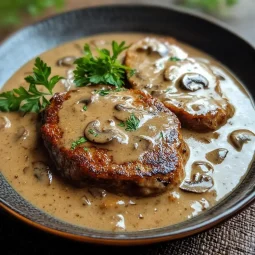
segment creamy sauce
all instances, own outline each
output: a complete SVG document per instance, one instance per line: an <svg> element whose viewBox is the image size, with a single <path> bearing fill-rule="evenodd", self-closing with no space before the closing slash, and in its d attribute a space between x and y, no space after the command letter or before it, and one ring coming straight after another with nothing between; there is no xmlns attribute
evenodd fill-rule
<svg viewBox="0 0 255 255"><path fill-rule="evenodd" d="M206 64L201 61L192 59L189 54L176 45L175 40L163 41L149 37L148 37L130 47L130 56L128 56L127 63L132 67L136 68L137 73L129 79L135 84L134 88L141 89L145 89L154 96L161 99L163 102L171 104L178 108L184 108L189 114L205 114L209 111L214 111L220 107L224 109L226 108L228 103L227 100L221 97L219 85L219 81L210 68ZM193 74L199 73L202 78L199 85L191 85L188 89L182 86L179 86L179 81L186 73Z"/></svg>
<svg viewBox="0 0 255 255"><path fill-rule="evenodd" d="M46 183L35 177L33 167L34 162L42 161L51 167L51 162L40 138L39 129L39 119L37 115L33 114L22 115L18 113L0 113L1 120L0 125L0 135L1 171L13 187L25 198L37 207L58 218L71 223L97 229L119 231L130 231L157 228L177 223L194 216L214 205L236 187L248 169L254 155L254 140L251 135L240 151L229 141L229 135L233 130L246 129L255 132L255 112L251 100L239 82L223 66L206 54L181 43L177 43L178 47L188 53L190 57L207 62L213 71L223 76L226 80L220 80L220 86L223 94L235 108L235 113L223 127L213 133L197 133L182 128L182 134L190 149L190 157L185 167L186 179L189 179L192 174L197 172L209 174L214 179L214 186L208 192L197 194L183 191L178 187L172 188L159 196L147 198L140 198L115 195L105 191L88 188L78 189L68 184L54 173L51 184ZM105 34L83 39L65 44L45 53L40 57L52 67L52 75L60 75L67 78L55 87L54 92L64 91L74 88L73 81L72 66L56 66L57 60L67 56L81 57L81 49L86 41L99 47L110 47L111 40L121 41L125 40L129 44L147 36L143 34ZM9 90L15 88L24 83L24 78L32 69L34 60L24 66L8 81L3 90ZM225 149L219 153L223 159L219 163L214 158L217 149ZM67 132L65 138L69 147L74 137ZM122 162L123 153L113 153L117 161ZM71 124L76 121L71 119L67 129L71 130ZM105 116L105 122L111 116ZM208 163L198 163L196 161L202 161ZM213 156L207 154L213 151ZM104 103L111 104L111 100ZM133 155L129 155L131 160Z"/></svg>
<svg viewBox="0 0 255 255"><path fill-rule="evenodd" d="M71 93L69 99L64 102L62 108L59 113L59 127L64 131L63 136L63 146L67 148L71 148L71 144L80 137L85 136L89 140L84 145L89 149L90 146L95 146L98 148L104 148L108 150L108 155L113 157L113 161L118 164L130 161L138 160L149 147L153 147L162 142L162 136L171 131L173 127L178 128L178 124L175 123L169 114L162 112L158 112L155 106L148 107L144 107L142 103L138 103L140 95L135 95L126 90L118 92L112 92L105 96L101 96L96 92L100 89L105 90L108 88L92 86L94 87L87 87L83 89L79 89L78 93ZM139 121L138 129L131 131L127 131L125 126L121 126L130 116L132 112ZM83 101L89 101L85 110L83 109L84 105ZM92 127L96 120L99 127ZM92 144L89 142L95 142L98 144Z"/></svg>

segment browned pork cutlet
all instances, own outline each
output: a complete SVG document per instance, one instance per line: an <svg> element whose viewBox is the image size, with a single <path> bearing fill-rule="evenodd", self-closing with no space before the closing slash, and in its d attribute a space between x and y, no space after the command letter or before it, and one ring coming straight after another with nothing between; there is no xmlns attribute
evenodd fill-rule
<svg viewBox="0 0 255 255"><path fill-rule="evenodd" d="M154 37L156 38L147 37L135 43L127 50L125 62L126 65L136 70L136 73L128 79L134 89L145 90L163 102L165 106L175 113L181 122L183 127L202 132L214 131L226 123L229 118L233 116L234 111L233 107L223 95L221 91L219 78L213 72L210 67L206 64L190 58L187 53L177 46L176 40L172 38Z"/></svg>
<svg viewBox="0 0 255 255"><path fill-rule="evenodd" d="M176 116L160 102L143 92L134 90L117 91L101 86L91 86L64 93L58 93L54 95L50 104L43 114L42 136L45 145L60 174L78 186L96 185L116 193L124 193L130 195L140 195L144 196L153 195L165 191L169 185L177 185L182 180L184 163L188 155L188 151L180 133L180 123Z"/></svg>

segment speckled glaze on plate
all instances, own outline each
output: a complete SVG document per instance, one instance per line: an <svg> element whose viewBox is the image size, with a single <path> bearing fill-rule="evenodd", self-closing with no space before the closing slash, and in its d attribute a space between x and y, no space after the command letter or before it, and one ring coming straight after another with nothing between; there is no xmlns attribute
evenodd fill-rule
<svg viewBox="0 0 255 255"><path fill-rule="evenodd" d="M228 67L246 86L253 98L255 97L254 80L255 50L245 41L216 22L202 18L176 8L170 9L151 6L126 6L122 5L92 8L74 11L56 16L19 31L2 44L0 50L0 84L3 85L14 72L33 57L62 43L90 35L105 32L147 32L173 36L182 41L208 53ZM255 167L254 163L238 187L228 196L214 207L193 219L171 226L158 229L126 233L118 233L94 230L80 227L58 220L38 209L25 200L10 186L0 172L0 205L5 209L20 219L34 226L46 231L69 238L77 240L105 244L125 245L150 243L181 238L203 231L223 221L241 210L255 198Z"/></svg>

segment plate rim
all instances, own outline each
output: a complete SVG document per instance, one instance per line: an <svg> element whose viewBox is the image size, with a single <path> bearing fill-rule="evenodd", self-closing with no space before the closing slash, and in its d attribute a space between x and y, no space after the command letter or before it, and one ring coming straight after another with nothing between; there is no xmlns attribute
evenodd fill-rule
<svg viewBox="0 0 255 255"><path fill-rule="evenodd" d="M250 204L255 200L255 189L249 196L235 204L235 206L216 216L206 223L201 223L184 234L180 233L174 236L169 236L167 232L161 234L153 237L136 237L136 239L124 237L125 238L108 239L104 237L98 238L73 234L48 227L33 221L23 216L11 208L11 206L0 198L0 207L7 211L24 222L35 227L47 232L71 239L88 242L104 244L127 245L145 244L182 238L204 231L223 222L237 214ZM255 51L255 47L251 43L241 36L226 24L214 18L188 9L175 6L162 6L151 4L135 4L132 3L128 4L114 4L81 8L65 12L50 16L18 30L10 35L2 41L1 46L6 44L17 36L25 31L33 28L49 20L53 20L58 17L67 15L78 11L94 9L103 9L111 7L116 8L137 7L139 8L144 7L155 8L165 10L170 10L204 20L217 26L224 30L225 30L244 42ZM239 184L236 188L238 189ZM249 169L246 173L250 171ZM32 205L39 210L38 208Z"/></svg>

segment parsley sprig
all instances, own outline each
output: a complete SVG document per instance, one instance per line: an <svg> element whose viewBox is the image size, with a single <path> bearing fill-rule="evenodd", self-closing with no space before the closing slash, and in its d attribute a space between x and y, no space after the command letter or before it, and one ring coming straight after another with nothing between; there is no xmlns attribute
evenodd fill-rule
<svg viewBox="0 0 255 255"><path fill-rule="evenodd" d="M91 84L104 84L113 85L117 87L121 87L124 83L125 76L125 72L129 70L129 75L135 74L135 71L126 66L121 64L117 59L120 54L130 46L126 46L124 41L119 44L114 40L112 43L112 56L109 50L105 49L97 49L98 55L97 57L93 56L89 45L85 43L84 50L85 56L76 60L74 63L76 64L76 68L74 71L74 81L77 87L85 86Z"/></svg>
<svg viewBox="0 0 255 255"><path fill-rule="evenodd" d="M122 122L118 124L121 127L125 127L125 130L128 131L134 131L138 129L139 128L140 120L132 113L128 119L127 120Z"/></svg>
<svg viewBox="0 0 255 255"><path fill-rule="evenodd" d="M29 84L29 89L27 90L22 86L17 89L12 89L14 90L4 92L0 94L0 111L8 112L11 111L32 112L38 113L46 107L50 103L45 96L49 95L53 95L53 89L56 84L59 80L64 78L57 75L50 78L49 77L51 73L51 68L39 58L36 58L33 70L33 75L28 75L30 76L25 77L25 81ZM42 92L38 90L38 85L45 87L49 91L46 93Z"/></svg>

